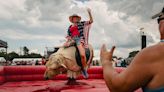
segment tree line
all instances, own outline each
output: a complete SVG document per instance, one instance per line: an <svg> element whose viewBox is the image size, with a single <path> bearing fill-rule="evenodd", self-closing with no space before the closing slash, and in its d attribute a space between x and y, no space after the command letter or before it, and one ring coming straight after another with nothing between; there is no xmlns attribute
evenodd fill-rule
<svg viewBox="0 0 164 92"><path fill-rule="evenodd" d="M23 48L23 55L19 55L19 54L13 51L12 52L5 54L7 53L3 50L0 50L0 57L3 57L7 60L11 61L15 58L41 58L42 57L41 54L35 53L29 53L29 49L25 46ZM140 51L132 51L131 53L130 51L128 58L133 57ZM118 57L116 56L112 56L116 58Z"/></svg>
<svg viewBox="0 0 164 92"><path fill-rule="evenodd" d="M0 57L3 57L7 60L11 61L15 58L41 58L42 57L41 54L35 53L29 53L29 49L25 46L23 48L23 55L20 55L14 51L11 52L6 54L6 52L2 49L0 52Z"/></svg>

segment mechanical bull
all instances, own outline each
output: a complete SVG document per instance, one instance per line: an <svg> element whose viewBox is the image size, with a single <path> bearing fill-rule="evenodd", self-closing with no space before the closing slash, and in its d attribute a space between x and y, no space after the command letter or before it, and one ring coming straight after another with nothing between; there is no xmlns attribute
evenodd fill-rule
<svg viewBox="0 0 164 92"><path fill-rule="evenodd" d="M50 79L59 74L63 73L67 73L68 80L67 84L69 84L74 81L74 84L76 80L75 80L80 73L81 75L81 65L82 67L80 55L78 50L77 47L73 46L70 47L66 48L60 48L57 52L52 54L53 55L50 55L48 62L46 64L46 70L44 74L44 78L46 79ZM91 45L89 45L89 49L86 49L87 64L89 68L89 66L92 61L93 57L93 49Z"/></svg>

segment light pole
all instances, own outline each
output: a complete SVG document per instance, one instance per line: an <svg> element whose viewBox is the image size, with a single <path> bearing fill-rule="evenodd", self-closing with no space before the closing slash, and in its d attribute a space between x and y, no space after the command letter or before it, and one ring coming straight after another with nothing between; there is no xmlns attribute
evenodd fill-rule
<svg viewBox="0 0 164 92"><path fill-rule="evenodd" d="M145 48L147 44L146 43L146 35L144 31L144 28L140 28L141 36L141 49Z"/></svg>

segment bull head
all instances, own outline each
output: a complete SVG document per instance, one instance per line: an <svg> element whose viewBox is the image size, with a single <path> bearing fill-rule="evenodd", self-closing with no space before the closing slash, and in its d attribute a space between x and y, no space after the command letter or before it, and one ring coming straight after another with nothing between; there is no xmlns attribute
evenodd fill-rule
<svg viewBox="0 0 164 92"><path fill-rule="evenodd" d="M60 74L61 70L62 72L61 68L64 68L66 71L67 68L64 62L64 58L60 55L54 55L50 56L49 60L46 64L46 70L44 74L44 78L46 79L50 79L59 74Z"/></svg>

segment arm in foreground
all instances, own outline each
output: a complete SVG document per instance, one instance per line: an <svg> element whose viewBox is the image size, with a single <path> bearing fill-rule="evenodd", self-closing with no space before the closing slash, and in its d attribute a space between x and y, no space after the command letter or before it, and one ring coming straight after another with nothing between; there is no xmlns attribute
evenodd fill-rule
<svg viewBox="0 0 164 92"><path fill-rule="evenodd" d="M113 67L112 66L112 58L115 47L114 45L111 50L112 51L107 51L106 47L104 44L101 49L101 53L100 55L103 68L103 73L104 79L106 83L107 86L111 92L132 92L139 88L144 86L151 80L152 76L149 69L150 69L149 65L146 63L145 63L147 55L144 55L148 52L146 51L142 51L136 56L132 62L128 67L128 68L121 72L122 73L117 73Z"/></svg>

